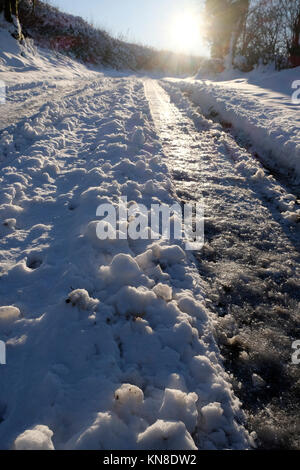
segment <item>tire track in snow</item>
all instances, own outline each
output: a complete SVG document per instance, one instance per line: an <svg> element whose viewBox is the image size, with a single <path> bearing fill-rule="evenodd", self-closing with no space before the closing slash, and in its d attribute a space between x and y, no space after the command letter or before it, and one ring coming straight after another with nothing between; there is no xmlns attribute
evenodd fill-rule
<svg viewBox="0 0 300 470"><path fill-rule="evenodd" d="M30 147L35 140L42 138L42 135L38 136L34 133L35 128L39 126L39 121L45 119L45 110L57 107L62 107L75 97L78 99L84 99L85 94L89 90L97 85L97 81L85 80L70 87L66 91L66 86L60 87L53 92L47 91L25 101L22 105L13 103L7 103L5 117L0 118L0 168L9 164L16 160L22 153L26 152L26 148ZM27 130L27 125L34 128L32 132ZM59 121L55 124L59 133ZM67 110L64 110L65 117L69 116ZM48 122L48 128L53 123Z"/></svg>
<svg viewBox="0 0 300 470"><path fill-rule="evenodd" d="M283 218L272 200L273 191L269 178L256 181L248 174L235 166L232 153L243 152L230 142L220 126L199 115L197 129L188 116L191 111L186 104L186 115L171 103L168 94L156 83L147 81L145 86L153 117L172 171L178 195L186 200L205 198L206 227L205 232L206 242L202 252L196 254L199 272L206 281L212 311L217 315L219 345L225 357L225 365L234 375L233 383L237 394L242 400L248 415L249 428L257 432L261 447L282 448L299 448L299 426L298 422L299 402L299 368L291 364L291 342L300 337L299 313L299 236L296 224L290 224ZM186 103L178 98L182 111Z"/></svg>
<svg viewBox="0 0 300 470"><path fill-rule="evenodd" d="M174 178L177 195L183 203L195 199L199 202L202 198L201 193L198 193L196 198L192 195L197 193L190 185L194 185L193 177L184 172L187 165L194 161L195 136L190 131L190 123L174 105L170 103L170 99L166 92L153 80L145 80L144 83L146 96L149 102L150 110L153 121L158 134L162 142L163 150L169 161L168 165ZM182 190L183 183L187 188L187 193L183 195ZM194 258L191 255L192 263Z"/></svg>
<svg viewBox="0 0 300 470"><path fill-rule="evenodd" d="M205 117L209 120L221 125L225 132L231 135L234 141L243 153L244 149L251 154L253 158L258 160L267 173L272 175L279 184L285 187L285 190L290 192L295 195L298 200L298 205L300 202L300 189L299 184L293 182L290 175L284 174L286 173L275 167L277 166L270 159L266 152L262 152L258 149L256 144L251 137L251 136L237 130L232 122L224 120L218 112L211 106L209 113L205 113ZM199 106L192 101L191 94L187 89L187 91L183 91L184 95L188 98L191 107L197 113Z"/></svg>
<svg viewBox="0 0 300 470"><path fill-rule="evenodd" d="M59 85L49 84L49 88L43 93L39 93L36 95L27 99L20 104L19 95L16 102L8 100L5 105L5 113L0 118L0 132L12 125L15 125L24 119L32 117L39 112L41 108L48 104L49 105L71 96L75 93L82 93L90 84L85 83L82 87L82 83L71 86L68 91L66 91L67 85L70 86L69 81L67 84ZM14 96L11 97L13 100ZM8 92L9 94L9 87Z"/></svg>

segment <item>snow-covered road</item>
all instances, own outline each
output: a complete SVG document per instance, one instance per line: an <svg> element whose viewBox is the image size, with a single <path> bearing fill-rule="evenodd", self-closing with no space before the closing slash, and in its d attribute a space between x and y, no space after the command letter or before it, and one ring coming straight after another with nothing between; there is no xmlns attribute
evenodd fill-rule
<svg viewBox="0 0 300 470"><path fill-rule="evenodd" d="M220 125L204 118L175 85L162 84L169 94L157 82L146 80L145 87L155 125L162 140L163 146L179 197L184 201L192 199L205 202L205 245L203 250L196 254L200 275L207 283L205 291L210 300L211 310L216 316L219 343L225 358L226 367L233 373L236 393L241 398L248 413L248 423L251 429L255 429L263 447L299 447L299 383L300 373L299 368L291 363L292 342L300 337L300 278L299 259L300 237L298 220L296 214L299 209L295 196L273 176ZM285 216L289 206L292 216Z"/></svg>
<svg viewBox="0 0 300 470"><path fill-rule="evenodd" d="M44 51L20 50L8 35L6 42L11 41L11 52L0 56L0 79L7 84L6 104L1 105L0 128L0 340L6 343L7 365L0 365L0 448L98 449L245 449L255 445L249 431L255 430L264 446L299 446L298 411L299 369L290 363L292 339L299 339L299 202L291 186L284 185L272 174L221 125L204 117L180 83L90 70L70 59ZM205 204L205 244L201 252L187 253L181 240L98 240L96 208L102 203L116 206L123 195L132 203L172 205L176 202L197 201Z"/></svg>
<svg viewBox="0 0 300 470"><path fill-rule="evenodd" d="M200 277L191 256L184 252L182 242L142 240L99 240L96 236L96 209L101 202L116 205L121 196L150 207L152 203L172 205L176 201L168 167L168 158L161 145L163 128L156 130L152 121L143 81L134 77L120 78L101 77L96 81L94 75L75 93L60 91L59 99L40 107L32 117L30 107L25 120L16 115L16 123L1 132L0 251L0 339L7 344L7 364L0 367L1 390L0 395L0 446L21 448L124 449L180 449L249 448L253 442L243 425L244 417L223 366L213 332L212 318L205 305L205 283ZM181 114L178 110L178 117L171 116L169 132L177 132L177 152L184 144L186 156L193 142L178 125ZM165 97L160 87L148 82L147 96L156 90L159 97ZM158 104L157 110L168 108Z"/></svg>

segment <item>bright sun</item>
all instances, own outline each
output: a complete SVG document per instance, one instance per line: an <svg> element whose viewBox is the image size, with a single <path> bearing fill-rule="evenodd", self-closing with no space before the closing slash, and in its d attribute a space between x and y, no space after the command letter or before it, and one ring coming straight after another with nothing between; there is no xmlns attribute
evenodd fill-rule
<svg viewBox="0 0 300 470"><path fill-rule="evenodd" d="M190 12L184 12L184 13L173 18L170 25L170 38L172 42L174 48L179 52L183 52L187 53L189 52L196 51L200 44L203 45L203 40L201 34L201 19L199 15L195 15Z"/></svg>

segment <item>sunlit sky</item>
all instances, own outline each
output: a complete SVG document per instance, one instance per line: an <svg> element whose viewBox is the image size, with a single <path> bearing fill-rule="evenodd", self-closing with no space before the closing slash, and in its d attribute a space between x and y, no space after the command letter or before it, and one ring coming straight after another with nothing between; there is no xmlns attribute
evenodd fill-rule
<svg viewBox="0 0 300 470"><path fill-rule="evenodd" d="M122 34L127 40L140 43L158 48L199 55L209 55L208 48L201 35L203 31L203 18L201 14L203 7L204 0L51 0L51 4L58 7L62 10L82 17L93 22L96 26L103 27L115 36Z"/></svg>

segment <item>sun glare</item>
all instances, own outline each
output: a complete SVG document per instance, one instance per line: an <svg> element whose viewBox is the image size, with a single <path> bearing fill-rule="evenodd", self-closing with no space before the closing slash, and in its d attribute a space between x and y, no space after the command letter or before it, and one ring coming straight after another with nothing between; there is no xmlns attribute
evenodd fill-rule
<svg viewBox="0 0 300 470"><path fill-rule="evenodd" d="M203 39L201 33L202 28L201 25L201 18L199 15L195 15L191 12L184 12L184 13L173 18L171 22L170 29L170 38L172 42L174 49L179 52L189 53L194 52L203 47Z"/></svg>

